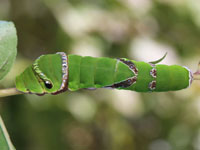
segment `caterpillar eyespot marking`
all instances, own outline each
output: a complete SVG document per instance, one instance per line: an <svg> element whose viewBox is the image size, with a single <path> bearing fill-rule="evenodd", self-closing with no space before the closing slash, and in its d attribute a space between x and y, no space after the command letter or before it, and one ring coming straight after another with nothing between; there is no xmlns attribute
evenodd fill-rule
<svg viewBox="0 0 200 150"><path fill-rule="evenodd" d="M45 84L46 88L50 89L54 86L48 81L45 81Z"/></svg>

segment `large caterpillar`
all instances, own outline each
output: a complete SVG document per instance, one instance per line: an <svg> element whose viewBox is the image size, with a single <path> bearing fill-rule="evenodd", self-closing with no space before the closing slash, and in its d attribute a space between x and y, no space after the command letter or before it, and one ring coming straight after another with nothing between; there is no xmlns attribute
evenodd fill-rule
<svg viewBox="0 0 200 150"><path fill-rule="evenodd" d="M190 86L193 80L198 78L199 71L193 74L188 68L182 66L176 65L171 65L171 66L160 64L156 64L164 59L166 55L160 59L154 62L149 63L143 62L139 62L131 60L125 58L115 59L102 57L96 58L88 56L67 55L63 52L59 52L55 54L42 55L30 66L22 73L16 77L16 88L20 91L26 93L33 93L39 95L48 94L46 93L57 94L63 92L67 90L74 91L84 88L86 89L101 88L109 88L118 89L131 90L139 92L154 92L173 91L180 90L186 88Z"/></svg>

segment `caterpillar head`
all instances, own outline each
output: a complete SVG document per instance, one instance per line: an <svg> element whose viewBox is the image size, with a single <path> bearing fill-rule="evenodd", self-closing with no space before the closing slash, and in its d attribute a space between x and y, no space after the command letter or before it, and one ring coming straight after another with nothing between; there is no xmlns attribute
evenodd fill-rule
<svg viewBox="0 0 200 150"><path fill-rule="evenodd" d="M53 94L57 94L66 90L67 90L68 67L67 62L67 57L65 53L61 52L56 54L43 55L41 56L30 66L22 73L18 76L16 78L16 88L20 91L26 93L33 93L39 95L47 94L49 93Z"/></svg>

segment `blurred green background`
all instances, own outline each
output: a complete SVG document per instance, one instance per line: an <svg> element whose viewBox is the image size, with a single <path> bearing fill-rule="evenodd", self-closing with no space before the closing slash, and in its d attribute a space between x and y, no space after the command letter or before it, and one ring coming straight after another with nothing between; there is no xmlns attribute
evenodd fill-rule
<svg viewBox="0 0 200 150"><path fill-rule="evenodd" d="M59 51L63 51L69 54L89 55L97 57L101 56L114 58L125 57L136 60L147 61L152 61L161 58L166 51L169 54L163 62L170 65L177 64L187 66L194 72L200 59L200 3L196 0L0 0L0 20L12 20L16 26L18 34L18 54L16 62L10 73L0 84L0 88L14 87L14 78L38 57L42 54L53 53ZM137 150L200 150L200 82L195 81L190 88L181 91L161 93L138 93L129 91L101 89L93 90L82 90L75 92L68 91L62 94L56 96L46 95L41 97L33 95L24 95L1 98L0 103L0 113L4 120L13 143L18 150Z"/></svg>

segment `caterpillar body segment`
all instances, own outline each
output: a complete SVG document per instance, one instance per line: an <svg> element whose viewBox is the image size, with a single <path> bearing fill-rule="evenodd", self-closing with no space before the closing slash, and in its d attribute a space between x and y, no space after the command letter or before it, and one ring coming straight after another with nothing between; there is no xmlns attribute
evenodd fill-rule
<svg viewBox="0 0 200 150"><path fill-rule="evenodd" d="M68 89L72 91L74 91L83 88L102 88L127 79L128 78L135 76L134 72L125 64L116 59L106 58L96 58L87 56L85 57L80 56L76 55L68 55L69 74L69 78Z"/></svg>
<svg viewBox="0 0 200 150"><path fill-rule="evenodd" d="M62 75L63 77L62 68L62 58L60 54L50 54L48 55L43 55L38 58L34 63L33 65L28 67L23 73L16 77L16 88L20 91L26 93L32 93L42 95L48 93L52 93L52 94L56 93L61 90L61 85L63 81Z"/></svg>
<svg viewBox="0 0 200 150"><path fill-rule="evenodd" d="M159 92L180 90L189 87L193 79L193 76L190 70L185 67L176 65L167 66L169 65L156 64L165 58L166 54L160 59L152 63L140 62L124 58L116 59L101 57L97 58L88 56L70 55L66 55L63 51L55 54L43 55L36 60L33 65L28 67L23 73L16 77L16 88L20 91L26 93L32 93L40 95L47 94L47 93L56 94L63 92L67 90L74 91L81 89L107 88L129 90L140 92Z"/></svg>
<svg viewBox="0 0 200 150"><path fill-rule="evenodd" d="M139 92L147 92L152 91L149 86L149 85L153 80L154 78L151 76L150 71L151 71L153 67L149 63L141 62L131 61L134 62L135 66L137 69L138 70L137 79L136 83L127 88L122 88L124 89L131 90Z"/></svg>
<svg viewBox="0 0 200 150"><path fill-rule="evenodd" d="M190 70L184 67L177 65L170 65L172 66L165 65L159 64L161 65L156 65L157 75L156 83L156 87L155 91L161 92L164 91L169 91L167 90L173 91L180 90L189 87L191 83L192 77Z"/></svg>

